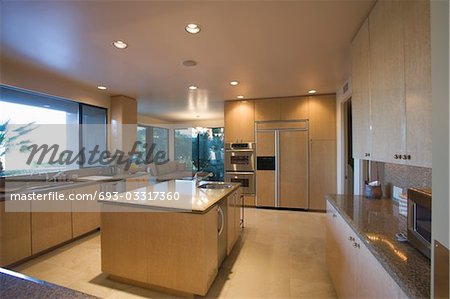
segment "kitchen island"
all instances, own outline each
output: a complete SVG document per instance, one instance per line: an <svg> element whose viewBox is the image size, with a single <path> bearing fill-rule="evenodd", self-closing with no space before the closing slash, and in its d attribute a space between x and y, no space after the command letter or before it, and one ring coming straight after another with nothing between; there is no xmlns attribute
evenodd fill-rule
<svg viewBox="0 0 450 299"><path fill-rule="evenodd" d="M228 188L210 189L197 188L194 181L173 180L119 194L115 199L101 199L101 243L102 271L110 275L112 279L140 286L190 294L205 295L215 278L221 262L220 257L222 234L226 235L225 252L229 254L239 235L241 218L240 213L242 198L239 184L229 184ZM156 197L165 194L165 200Z"/></svg>

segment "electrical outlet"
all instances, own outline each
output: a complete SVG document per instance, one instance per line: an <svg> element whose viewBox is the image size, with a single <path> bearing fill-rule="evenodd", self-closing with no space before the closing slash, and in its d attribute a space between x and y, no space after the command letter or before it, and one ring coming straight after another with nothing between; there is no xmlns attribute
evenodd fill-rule
<svg viewBox="0 0 450 299"><path fill-rule="evenodd" d="M398 201L400 197L400 196L403 192L403 189L399 187L395 186L393 186L393 198Z"/></svg>

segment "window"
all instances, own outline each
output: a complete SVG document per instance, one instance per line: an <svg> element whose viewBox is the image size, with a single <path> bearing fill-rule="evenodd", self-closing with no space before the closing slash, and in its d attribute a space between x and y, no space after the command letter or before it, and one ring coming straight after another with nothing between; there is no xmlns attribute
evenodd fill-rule
<svg viewBox="0 0 450 299"><path fill-rule="evenodd" d="M65 165L43 163L39 165L26 163L28 154L24 147L32 143L39 144L57 144L61 151L68 150L78 153L81 147L92 148L96 143L101 151L106 149L107 140L106 133L107 113L106 109L79 103L59 98L0 85L0 171L2 176L8 176L39 172L49 172L73 169L90 166L84 161L78 159L76 163ZM83 126L79 124L88 124L89 128Z"/></svg>
<svg viewBox="0 0 450 299"><path fill-rule="evenodd" d="M151 151L149 157L155 160L156 163L161 163L165 162L169 160L169 129L165 128L156 127L150 126L138 125L137 130L137 140L141 142L137 150L144 152L147 157L148 151ZM144 148L145 143L147 146Z"/></svg>
<svg viewBox="0 0 450 299"><path fill-rule="evenodd" d="M203 171L215 173L214 174L213 180L223 181L224 177L224 139L223 128L185 128L183 129L175 129L174 136L175 156L175 160L184 163L189 167L195 171Z"/></svg>

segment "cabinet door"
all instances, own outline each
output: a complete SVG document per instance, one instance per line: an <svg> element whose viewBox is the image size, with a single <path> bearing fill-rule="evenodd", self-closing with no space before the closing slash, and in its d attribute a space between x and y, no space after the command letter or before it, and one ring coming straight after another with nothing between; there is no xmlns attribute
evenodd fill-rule
<svg viewBox="0 0 450 299"><path fill-rule="evenodd" d="M59 201L31 201L31 222L32 244L32 253L35 254L72 239L72 222L71 203L69 200ZM58 193L63 193L66 200L72 192L71 190L66 190L64 191L58 191Z"/></svg>
<svg viewBox="0 0 450 299"><path fill-rule="evenodd" d="M254 105L253 101L230 101L225 103L224 109L225 113L224 117L225 121L225 142L254 142Z"/></svg>
<svg viewBox="0 0 450 299"><path fill-rule="evenodd" d="M280 130L279 133L279 202L279 207L292 208L299 208L308 209L308 139L308 131L293 130L287 131Z"/></svg>
<svg viewBox="0 0 450 299"><path fill-rule="evenodd" d="M336 140L311 140L310 165L310 196L309 209L316 210L325 210L326 206L325 201L325 194L332 194L336 193L336 148Z"/></svg>
<svg viewBox="0 0 450 299"><path fill-rule="evenodd" d="M30 212L5 212L5 201L0 202L0 266L3 266L14 263L31 255L31 216ZM30 204L29 202L25 204L30 208ZM22 202L21 207L26 206Z"/></svg>
<svg viewBox="0 0 450 299"><path fill-rule="evenodd" d="M309 108L308 97L297 97L295 98L287 98L280 101L280 112L281 120L290 120L309 119Z"/></svg>
<svg viewBox="0 0 450 299"><path fill-rule="evenodd" d="M272 99L266 99L262 100L256 100L255 103L255 121L264 121L279 120L281 119L280 114L281 113L280 108L280 100Z"/></svg>
<svg viewBox="0 0 450 299"><path fill-rule="evenodd" d="M399 298L402 293L401 289L382 266L358 237L355 237L355 242L359 244L359 247L353 249L356 263L357 263L355 279L355 292L356 290L355 298Z"/></svg>
<svg viewBox="0 0 450 299"><path fill-rule="evenodd" d="M256 170L256 202L258 206L275 207L275 171L269 170ZM257 146L256 151L257 157L264 156L275 156L275 132L271 131L261 132L261 131L257 133Z"/></svg>
<svg viewBox="0 0 450 299"><path fill-rule="evenodd" d="M430 29L430 1L404 1L404 6L403 10L405 21L404 33L405 45L405 73L406 119L407 123L406 142L407 140L406 149L411 158L408 162L410 165L426 167L431 167L432 157L432 111L431 88L431 52Z"/></svg>
<svg viewBox="0 0 450 299"><path fill-rule="evenodd" d="M227 233L227 254L228 256L231 252L233 247L236 239L235 220L235 214L236 192L234 192L227 197L227 213L226 217Z"/></svg>
<svg viewBox="0 0 450 299"><path fill-rule="evenodd" d="M353 158L357 159L370 159L371 147L371 133L370 92L370 79L369 46L369 23L366 19L352 43L351 49L352 71L352 97L351 101L352 117Z"/></svg>
<svg viewBox="0 0 450 299"><path fill-rule="evenodd" d="M73 237L77 237L87 233L96 229L100 227L100 210L99 205L96 198L93 197L97 193L100 191L100 186L101 185L97 184L92 185L74 189L74 193L85 196L91 196L94 200L72 201L72 227Z"/></svg>
<svg viewBox="0 0 450 299"><path fill-rule="evenodd" d="M372 159L376 161L395 163L399 162L393 155L398 154L404 154L406 141L405 101L404 55L402 5L402 1L378 1L369 17L370 49L370 86L372 121Z"/></svg>
<svg viewBox="0 0 450 299"><path fill-rule="evenodd" d="M310 138L314 140L315 139L327 140L332 139L336 139L336 99L335 95L325 95L321 96L315 96L309 97L309 109L310 115L309 130Z"/></svg>

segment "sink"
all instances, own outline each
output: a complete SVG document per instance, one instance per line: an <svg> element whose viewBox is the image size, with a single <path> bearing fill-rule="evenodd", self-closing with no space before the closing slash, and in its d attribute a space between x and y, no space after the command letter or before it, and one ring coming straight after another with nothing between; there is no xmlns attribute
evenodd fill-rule
<svg viewBox="0 0 450 299"><path fill-rule="evenodd" d="M222 183L206 183L199 186L198 187L198 188L207 189L226 189L234 187L230 184Z"/></svg>

